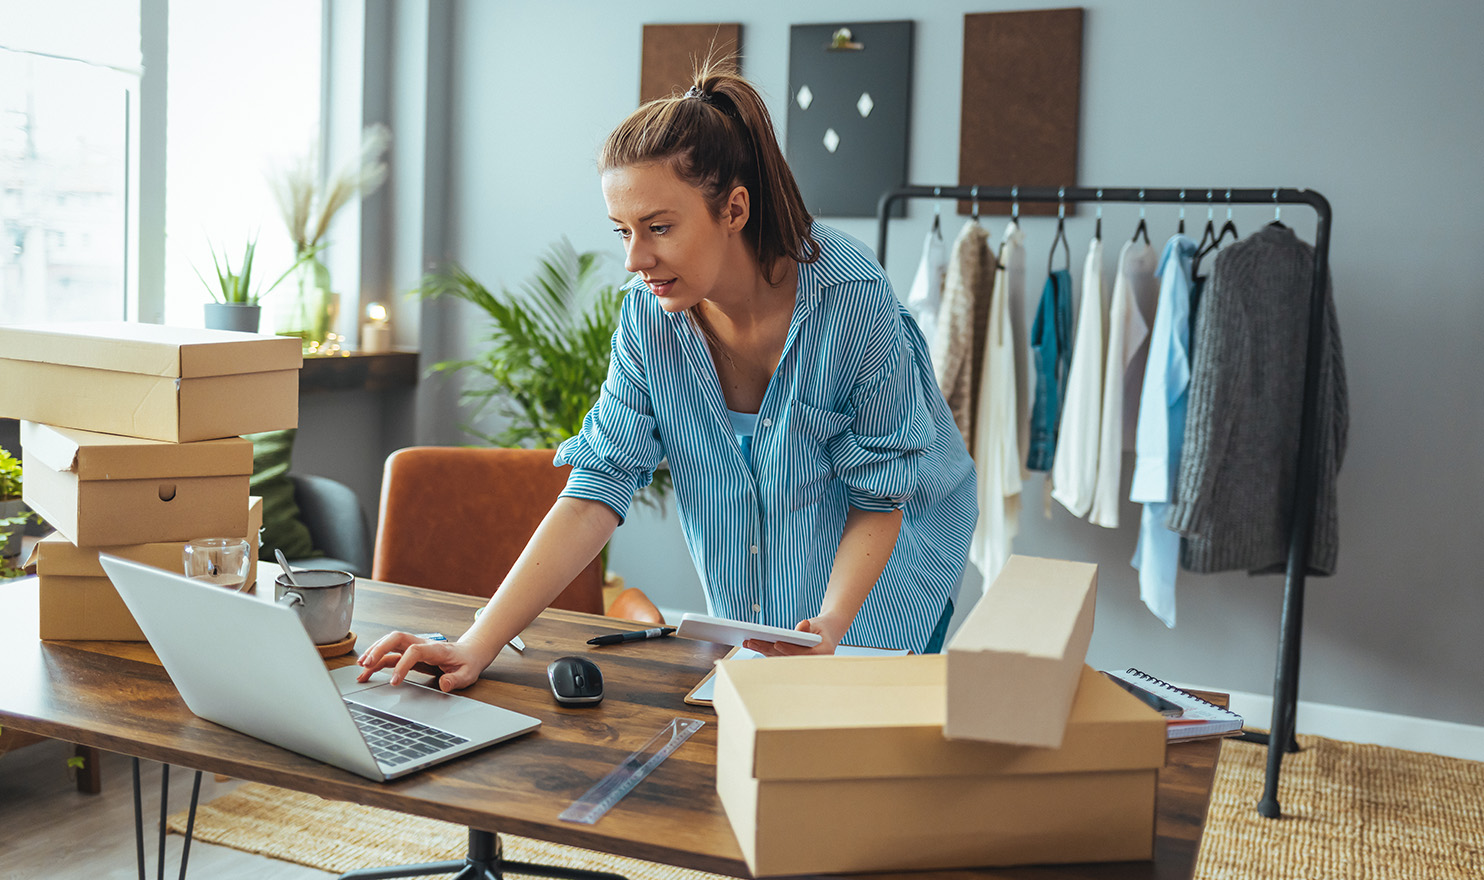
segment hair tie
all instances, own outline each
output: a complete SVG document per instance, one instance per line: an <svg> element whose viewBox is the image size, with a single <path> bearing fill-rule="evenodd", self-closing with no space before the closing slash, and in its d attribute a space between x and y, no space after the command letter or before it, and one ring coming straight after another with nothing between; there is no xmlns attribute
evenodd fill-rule
<svg viewBox="0 0 1484 880"><path fill-rule="evenodd" d="M701 87L693 85L684 95L685 98L697 98L708 104L712 104L712 95L702 90Z"/></svg>

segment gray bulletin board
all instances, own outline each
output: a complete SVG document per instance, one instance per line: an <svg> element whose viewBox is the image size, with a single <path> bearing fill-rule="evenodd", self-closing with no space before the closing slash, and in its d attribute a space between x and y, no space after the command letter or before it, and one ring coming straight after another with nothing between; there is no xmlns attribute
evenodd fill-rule
<svg viewBox="0 0 1484 880"><path fill-rule="evenodd" d="M872 217L882 192L904 185L907 175L914 22L908 21L798 25L791 27L786 153L808 209L816 215L831 217ZM848 40L834 40L842 27L850 30ZM895 207L901 217L906 205L899 202ZM845 44L832 49L832 42Z"/></svg>

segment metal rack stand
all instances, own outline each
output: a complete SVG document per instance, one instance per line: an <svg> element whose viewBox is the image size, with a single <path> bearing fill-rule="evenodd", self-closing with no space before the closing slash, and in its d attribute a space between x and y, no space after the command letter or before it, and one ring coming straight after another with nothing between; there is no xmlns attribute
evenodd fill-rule
<svg viewBox="0 0 1484 880"><path fill-rule="evenodd" d="M1318 483L1317 399L1320 355L1324 342L1329 240L1332 214L1329 202L1314 190L1199 188L939 186L909 186L884 193L878 204L877 256L884 267L890 211L895 201L911 199L948 199L974 201L1061 203L1072 202L1203 205L1258 204L1311 206L1317 214L1304 389L1296 483L1291 503L1289 544L1275 677L1273 710L1269 736L1247 735L1269 745L1264 791L1257 808L1262 817L1278 818L1281 814L1277 790L1284 752L1296 751L1295 725L1304 594Z"/></svg>

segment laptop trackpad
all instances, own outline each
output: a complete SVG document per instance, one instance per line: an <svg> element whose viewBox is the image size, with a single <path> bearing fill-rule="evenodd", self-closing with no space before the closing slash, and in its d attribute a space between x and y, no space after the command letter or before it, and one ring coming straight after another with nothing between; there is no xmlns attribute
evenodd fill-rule
<svg viewBox="0 0 1484 880"><path fill-rule="evenodd" d="M362 668L356 665L349 665L330 670L332 680L342 696L349 696L358 692L387 685L390 681L390 671L380 670L372 674L368 681L363 683L355 681ZM435 675L413 672L406 677L405 682L436 688Z"/></svg>

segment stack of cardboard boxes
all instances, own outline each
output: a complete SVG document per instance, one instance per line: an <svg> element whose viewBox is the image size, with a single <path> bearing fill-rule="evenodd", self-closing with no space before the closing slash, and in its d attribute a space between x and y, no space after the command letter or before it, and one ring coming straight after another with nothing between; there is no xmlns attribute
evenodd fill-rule
<svg viewBox="0 0 1484 880"><path fill-rule="evenodd" d="M1084 663L1095 603L1096 566L1015 556L987 591L942 655L895 657L803 657L719 663L714 705L718 716L717 791L754 876L933 869L1019 864L1150 859L1153 855L1156 781L1164 759L1165 719Z"/></svg>
<svg viewBox="0 0 1484 880"><path fill-rule="evenodd" d="M252 465L252 443L237 435L297 426L301 346L296 338L117 322L0 327L0 415L21 419L25 502L58 531L38 543L32 557L40 580L41 638L143 640L143 636L97 561L100 550L164 568L182 571L184 543L195 538L244 536L256 554L262 517L261 500L248 494Z"/></svg>

